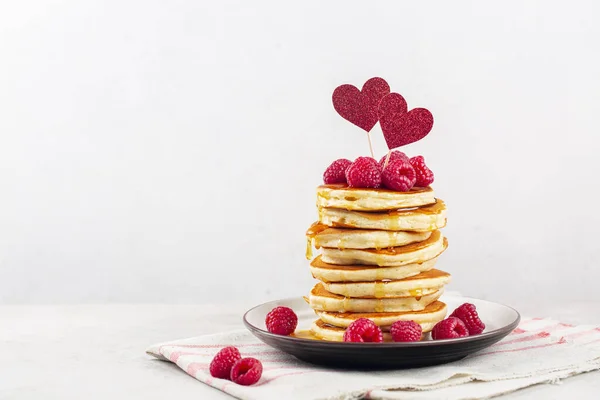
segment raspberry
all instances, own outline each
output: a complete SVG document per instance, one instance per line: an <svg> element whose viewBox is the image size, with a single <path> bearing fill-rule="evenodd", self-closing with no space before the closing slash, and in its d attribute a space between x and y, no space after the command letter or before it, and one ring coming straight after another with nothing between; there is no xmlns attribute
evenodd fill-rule
<svg viewBox="0 0 600 400"><path fill-rule="evenodd" d="M265 322L269 332L281 335L289 335L295 331L299 319L292 309L280 306L273 309L267 314Z"/></svg>
<svg viewBox="0 0 600 400"><path fill-rule="evenodd" d="M358 157L350 166L346 171L346 178L347 182L350 187L365 188L378 188L381 184L381 173L376 160L370 157Z"/></svg>
<svg viewBox="0 0 600 400"><path fill-rule="evenodd" d="M229 346L222 349L217 353L211 362L209 368L211 376L218 378L225 379L229 379L232 367L241 357L239 350L233 346Z"/></svg>
<svg viewBox="0 0 600 400"><path fill-rule="evenodd" d="M409 159L410 163L413 167L416 173L416 179L415 186L420 187L426 187L433 183L434 179L434 175L432 171L426 166L423 156L417 156Z"/></svg>
<svg viewBox="0 0 600 400"><path fill-rule="evenodd" d="M331 164L325 171L323 175L323 180L325 184L347 183L345 174L347 169L352 163L350 160L344 159L338 159Z"/></svg>
<svg viewBox="0 0 600 400"><path fill-rule="evenodd" d="M469 336L469 333L466 326L460 319L454 317L450 317L437 323L434 327L431 333L433 340L446 339L457 338Z"/></svg>
<svg viewBox="0 0 600 400"><path fill-rule="evenodd" d="M422 327L417 323L413 321L397 321L391 325L390 331L393 341L398 342L412 342L420 340L422 335Z"/></svg>
<svg viewBox="0 0 600 400"><path fill-rule="evenodd" d="M386 188L398 191L405 192L409 191L415 185L416 176L415 171L409 162L403 159L399 158L390 162L382 173L382 183Z"/></svg>
<svg viewBox="0 0 600 400"><path fill-rule="evenodd" d="M240 385L248 386L254 384L260 380L262 374L263 368L262 363L258 360L254 358L249 357L238 360L233 366L231 370L230 379L234 382Z"/></svg>
<svg viewBox="0 0 600 400"><path fill-rule="evenodd" d="M460 319L464 323L467 328L469 335L473 335L482 333L485 329L485 325L480 319L476 310L476 306L470 303L464 303L456 309L450 314L450 317L454 317Z"/></svg>
<svg viewBox="0 0 600 400"><path fill-rule="evenodd" d="M351 323L346 330L344 334L344 342L383 342L383 335L381 329L371 320L364 318L359 318Z"/></svg>
<svg viewBox="0 0 600 400"><path fill-rule="evenodd" d="M407 161L409 161L409 157L404 153L400 151L396 150L392 152L391 153L388 162L388 164L392 161L399 159L403 159ZM383 157L382 157L379 162L380 169L383 170L383 169L387 155Z"/></svg>

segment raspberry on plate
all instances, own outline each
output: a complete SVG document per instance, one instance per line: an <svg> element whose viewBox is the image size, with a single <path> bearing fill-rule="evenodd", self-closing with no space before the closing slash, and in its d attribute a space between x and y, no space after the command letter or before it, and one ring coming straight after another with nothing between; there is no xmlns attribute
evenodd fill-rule
<svg viewBox="0 0 600 400"><path fill-rule="evenodd" d="M476 310L476 306L470 303L464 303L456 309L450 314L450 317L455 317L459 319L464 323L467 328L469 335L473 335L482 333L485 329L485 325L480 319Z"/></svg>
<svg viewBox="0 0 600 400"><path fill-rule="evenodd" d="M298 317L292 309L287 307L280 306L271 310L266 316L265 323L268 331L275 334L284 335L289 335L295 331L298 321Z"/></svg>
<svg viewBox="0 0 600 400"><path fill-rule="evenodd" d="M383 334L380 328L372 321L366 318L359 318L351 323L346 330L343 338L345 342L383 342Z"/></svg>
<svg viewBox="0 0 600 400"><path fill-rule="evenodd" d="M358 157L350 166L346 171L346 179L349 186L359 188L378 188L381 184L381 173L377 161L370 157Z"/></svg>
<svg viewBox="0 0 600 400"><path fill-rule="evenodd" d="M209 367L210 375L216 378L227 379L230 379L231 370L233 366L241 357L239 350L236 347L230 346L222 349L217 353L211 362Z"/></svg>
<svg viewBox="0 0 600 400"><path fill-rule="evenodd" d="M466 326L460 319L454 317L450 317L446 319L437 323L434 327L431 333L433 339L435 340L457 338L469 336L469 333Z"/></svg>
<svg viewBox="0 0 600 400"><path fill-rule="evenodd" d="M409 161L409 157L404 153L400 151L396 150L391 152L388 162L389 165L389 163L398 159L402 159L408 161ZM387 157L387 154L380 159L379 164L381 170L383 170L384 169L385 161Z"/></svg>
<svg viewBox="0 0 600 400"><path fill-rule="evenodd" d="M234 382L240 385L248 386L257 383L260 379L263 369L262 363L258 360L254 358L249 357L238 360L233 366L231 370L230 379Z"/></svg>
<svg viewBox="0 0 600 400"><path fill-rule="evenodd" d="M434 175L432 171L426 166L423 155L410 158L409 162L413 167L416 173L416 179L415 186L420 187L426 187L433 183L434 179Z"/></svg>
<svg viewBox="0 0 600 400"><path fill-rule="evenodd" d="M401 158L396 159L396 160L389 162L387 166L382 173L382 182L384 187L401 192L407 192L414 186L416 179L415 171L409 162Z"/></svg>
<svg viewBox="0 0 600 400"><path fill-rule="evenodd" d="M397 321L392 324L390 331L391 335L394 342L410 342L419 341L422 336L422 327L417 323L413 321Z"/></svg>
<svg viewBox="0 0 600 400"><path fill-rule="evenodd" d="M347 169L352 163L350 160L344 159L338 159L333 162L325 171L323 175L323 180L325 184L347 183L345 174Z"/></svg>

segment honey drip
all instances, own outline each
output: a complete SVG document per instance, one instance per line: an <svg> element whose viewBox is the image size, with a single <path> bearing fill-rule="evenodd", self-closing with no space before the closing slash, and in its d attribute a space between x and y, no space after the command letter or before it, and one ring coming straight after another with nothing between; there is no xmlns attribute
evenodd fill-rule
<svg viewBox="0 0 600 400"><path fill-rule="evenodd" d="M378 299L375 308L375 312L379 313L384 312L385 308L384 309L384 304L382 299Z"/></svg>
<svg viewBox="0 0 600 400"><path fill-rule="evenodd" d="M308 260L312 260L313 256L313 253L312 240L309 236L307 239L306 252L306 259Z"/></svg>
<svg viewBox="0 0 600 400"><path fill-rule="evenodd" d="M313 239L320 233L324 231L330 227L319 222L314 222L306 232L307 241L306 252L306 258L310 261L313 257ZM318 248L320 247L316 246Z"/></svg>
<svg viewBox="0 0 600 400"><path fill-rule="evenodd" d="M323 199L327 200L331 199L331 196L329 191L320 191L319 193L318 191L318 196L322 197Z"/></svg>
<svg viewBox="0 0 600 400"><path fill-rule="evenodd" d="M410 296L415 297L418 302L422 297L423 295L423 290L419 288L420 289L415 289L409 290L409 292Z"/></svg>
<svg viewBox="0 0 600 400"><path fill-rule="evenodd" d="M380 281L376 281L378 282L375 282L375 289L374 294L375 298L381 298L385 296L385 287L384 282Z"/></svg>
<svg viewBox="0 0 600 400"><path fill-rule="evenodd" d="M329 228L329 226L321 223L319 222L314 222L309 228L306 232L306 236L310 238L313 238L322 232Z"/></svg>
<svg viewBox="0 0 600 400"><path fill-rule="evenodd" d="M376 240L374 244L375 249L379 251L385 247L386 242L381 240Z"/></svg>
<svg viewBox="0 0 600 400"><path fill-rule="evenodd" d="M349 306L350 298L346 297L344 297L343 304L343 312L347 312L350 307Z"/></svg>

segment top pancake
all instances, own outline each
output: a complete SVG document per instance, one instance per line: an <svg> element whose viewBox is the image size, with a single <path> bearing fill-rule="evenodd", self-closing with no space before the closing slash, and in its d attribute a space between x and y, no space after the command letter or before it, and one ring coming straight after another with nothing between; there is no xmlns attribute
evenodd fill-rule
<svg viewBox="0 0 600 400"><path fill-rule="evenodd" d="M317 206L325 208L335 208L359 211L384 211L405 208L417 207L435 203L434 191L431 187L421 188L414 188L407 192L401 192L385 189L355 188L351 188L344 184L334 184L332 185L322 185L317 188Z"/></svg>

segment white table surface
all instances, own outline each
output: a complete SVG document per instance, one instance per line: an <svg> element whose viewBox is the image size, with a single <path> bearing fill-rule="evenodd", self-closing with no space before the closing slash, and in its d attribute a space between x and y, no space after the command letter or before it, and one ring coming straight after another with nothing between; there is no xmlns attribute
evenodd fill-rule
<svg viewBox="0 0 600 400"><path fill-rule="evenodd" d="M200 399L230 399L230 397L189 377L173 364L155 360L143 352L149 344L243 327L240 318L246 307L198 305L194 306L174 305L78 305L74 306L0 306L0 354L2 358L0 369L0 400L15 399L155 399L179 398ZM541 385L504 396L508 399L600 399L600 371L571 377L559 385ZM518 308L524 315L551 316L565 322L600 324L600 303L574 303L560 307L523 305Z"/></svg>

